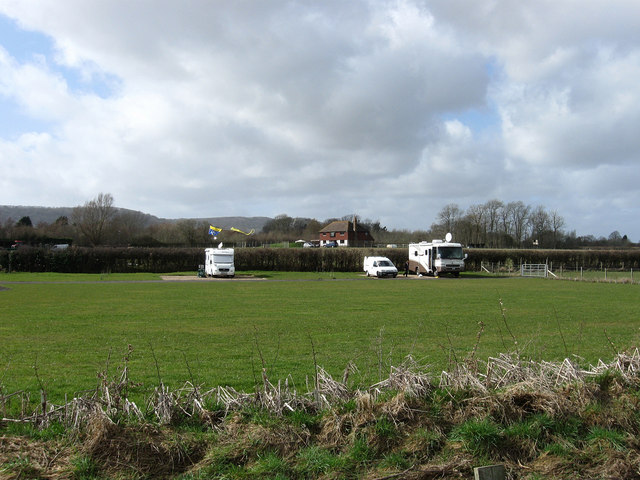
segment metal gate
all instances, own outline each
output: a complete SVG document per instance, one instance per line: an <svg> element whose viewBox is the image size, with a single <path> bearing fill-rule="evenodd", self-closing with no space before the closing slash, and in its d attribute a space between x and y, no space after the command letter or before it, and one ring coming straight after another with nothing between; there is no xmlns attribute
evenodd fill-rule
<svg viewBox="0 0 640 480"><path fill-rule="evenodd" d="M547 264L521 264L521 276L526 277L548 277L548 271Z"/></svg>

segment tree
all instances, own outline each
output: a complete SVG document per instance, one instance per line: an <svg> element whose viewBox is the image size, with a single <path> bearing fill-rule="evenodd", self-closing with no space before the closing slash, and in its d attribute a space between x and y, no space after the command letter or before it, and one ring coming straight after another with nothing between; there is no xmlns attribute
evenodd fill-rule
<svg viewBox="0 0 640 480"><path fill-rule="evenodd" d="M289 233L293 225L294 219L285 214L280 214L273 219L268 221L263 227L262 231L265 233Z"/></svg>
<svg viewBox="0 0 640 480"><path fill-rule="evenodd" d="M463 213L458 204L454 203L450 203L444 207L438 214L437 219L440 225L444 229L445 233L450 232L456 237L458 232L456 232L457 225L458 221L462 218Z"/></svg>
<svg viewBox="0 0 640 480"><path fill-rule="evenodd" d="M82 206L75 207L72 214L73 221L76 226L92 246L97 246L102 244L107 226L114 216L117 210L113 206L113 196L109 194L100 193L96 198L87 202Z"/></svg>
<svg viewBox="0 0 640 480"><path fill-rule="evenodd" d="M319 232L323 227L323 223L322 225L318 220L314 219L310 219L305 228L303 234L304 238L309 239L317 239Z"/></svg>
<svg viewBox="0 0 640 480"><path fill-rule="evenodd" d="M615 230L617 231L612 232L608 237L608 242L612 245L614 246L619 245L622 243L622 238L623 238L619 231Z"/></svg>
<svg viewBox="0 0 640 480"><path fill-rule="evenodd" d="M562 229L565 225L565 221L563 217L555 210L550 214L550 221L551 227L553 234L553 248L556 248L558 243L559 237L562 233Z"/></svg>
<svg viewBox="0 0 640 480"><path fill-rule="evenodd" d="M486 213L483 205L472 205L468 208L466 218L471 226L472 234L472 244L481 245L486 242L486 232L485 223Z"/></svg>
<svg viewBox="0 0 640 480"><path fill-rule="evenodd" d="M29 216L24 216L16 223L16 227L33 227L32 221L31 220Z"/></svg>
<svg viewBox="0 0 640 480"><path fill-rule="evenodd" d="M75 233L72 225L70 225L68 217L64 216L59 216L52 224L39 225L40 230L47 236L56 237L60 239L65 238L72 239Z"/></svg>
<svg viewBox="0 0 640 480"><path fill-rule="evenodd" d="M181 219L176 224L176 228L180 233L184 242L190 246L194 246L198 243L200 235L198 231L199 227L198 222L193 219Z"/></svg>
<svg viewBox="0 0 640 480"><path fill-rule="evenodd" d="M529 221L531 228L531 239L535 242L536 240L541 247L545 240L545 234L550 231L550 224L551 224L549 215L543 206L537 206L531 213L529 217Z"/></svg>
<svg viewBox="0 0 640 480"><path fill-rule="evenodd" d="M143 213L136 211L128 211L121 210L120 213L115 216L111 222L110 235L108 236L110 243L125 245L130 243L133 239L142 235L146 223L146 219Z"/></svg>
<svg viewBox="0 0 640 480"><path fill-rule="evenodd" d="M504 205L502 201L494 199L484 203L485 217L485 221L487 236L489 242L489 246L496 247L499 236L499 226L500 212L504 209Z"/></svg>
<svg viewBox="0 0 640 480"><path fill-rule="evenodd" d="M512 231L512 235L518 246L521 248L527 220L531 207L526 205L521 200L516 202L511 202L506 206L510 214Z"/></svg>

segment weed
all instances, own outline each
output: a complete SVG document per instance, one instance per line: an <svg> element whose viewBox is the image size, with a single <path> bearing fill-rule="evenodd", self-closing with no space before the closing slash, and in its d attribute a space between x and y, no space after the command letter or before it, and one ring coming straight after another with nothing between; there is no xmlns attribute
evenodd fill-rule
<svg viewBox="0 0 640 480"><path fill-rule="evenodd" d="M10 475L8 478L25 479L37 479L41 478L40 472L31 462L29 458L21 456L18 457L5 463L0 465L0 474L4 472ZM0 475L0 477L4 478L4 475Z"/></svg>
<svg viewBox="0 0 640 480"><path fill-rule="evenodd" d="M219 478L223 477L231 472L243 471L243 463L237 456L233 454L233 446L227 445L215 447L202 462L204 465L200 470L191 474L198 478Z"/></svg>
<svg viewBox="0 0 640 480"><path fill-rule="evenodd" d="M468 420L461 425L454 428L451 434L451 439L455 441L462 441L466 449L473 454L479 456L490 456L502 447L504 442L503 431L501 426L487 418L480 420Z"/></svg>
<svg viewBox="0 0 640 480"><path fill-rule="evenodd" d="M355 399L356 398L352 398L347 401L341 404L337 409L339 414L343 414L352 413L356 412L357 408L357 403Z"/></svg>
<svg viewBox="0 0 640 480"><path fill-rule="evenodd" d="M376 454L375 449L370 446L365 435L356 438L351 448L348 452L346 458L347 462L355 466L364 466L370 463L374 459Z"/></svg>
<svg viewBox="0 0 640 480"><path fill-rule="evenodd" d="M407 442L409 450L426 459L433 457L442 447L446 440L441 431L431 428L419 428L411 434Z"/></svg>
<svg viewBox="0 0 640 480"><path fill-rule="evenodd" d="M276 453L274 452L267 452L263 454L258 454L256 461L248 470L248 473L254 475L258 475L262 478L266 475L272 475L285 474L288 470L288 466L285 460Z"/></svg>
<svg viewBox="0 0 640 480"><path fill-rule="evenodd" d="M542 475L537 473L531 473L524 477L524 480L543 480L546 478Z"/></svg>
<svg viewBox="0 0 640 480"><path fill-rule="evenodd" d="M281 425L281 419L277 416L271 413L265 409L254 407L243 409L242 414L242 418L244 423L249 423L259 425L266 428L275 427Z"/></svg>
<svg viewBox="0 0 640 480"><path fill-rule="evenodd" d="M543 452L548 453L546 454L554 455L559 457L572 458L575 451L574 445L570 443L558 441L550 443L544 447Z"/></svg>
<svg viewBox="0 0 640 480"><path fill-rule="evenodd" d="M505 435L508 437L513 437L539 441L544 441L550 434L553 430L556 423L552 417L545 413L537 414L522 421L514 423L505 429Z"/></svg>
<svg viewBox="0 0 640 480"><path fill-rule="evenodd" d="M34 440L46 441L64 437L69 434L64 425L58 422L52 422L47 426L43 428L39 428L31 423L13 422L12 423L8 423L4 429L4 433L8 435L23 436L30 438Z"/></svg>
<svg viewBox="0 0 640 480"><path fill-rule="evenodd" d="M552 431L554 435L572 443L578 440L584 427L582 420L580 418L573 416L566 418L556 418L552 427Z"/></svg>
<svg viewBox="0 0 640 480"><path fill-rule="evenodd" d="M618 431L597 426L593 426L589 431L586 437L586 443L600 451L612 448L618 451L622 451L626 450L626 438L624 434Z"/></svg>
<svg viewBox="0 0 640 480"><path fill-rule="evenodd" d="M619 381L621 378L620 373L608 370L597 376L594 379L595 383L599 386L601 392L605 393L608 392L615 381Z"/></svg>
<svg viewBox="0 0 640 480"><path fill-rule="evenodd" d="M302 478L314 478L321 475L341 468L343 462L340 457L336 455L329 450L316 446L313 446L300 449L295 457L295 470Z"/></svg>
<svg viewBox="0 0 640 480"><path fill-rule="evenodd" d="M386 416L380 416L376 421L374 425L374 431L375 435L384 440L390 440L398 436L398 432L395 423Z"/></svg>
<svg viewBox="0 0 640 480"><path fill-rule="evenodd" d="M99 478L99 470L98 465L94 462L92 458L88 456L83 455L70 460L73 467L72 478L75 480L89 480Z"/></svg>
<svg viewBox="0 0 640 480"><path fill-rule="evenodd" d="M404 451L395 452L384 455L379 465L380 467L385 468L389 468L401 470L404 470L410 467L413 463L411 455Z"/></svg>
<svg viewBox="0 0 640 480"><path fill-rule="evenodd" d="M299 427L306 427L310 431L315 433L319 430L321 425L322 415L316 414L311 414L301 409L298 409L291 412L287 413L286 417L294 426Z"/></svg>

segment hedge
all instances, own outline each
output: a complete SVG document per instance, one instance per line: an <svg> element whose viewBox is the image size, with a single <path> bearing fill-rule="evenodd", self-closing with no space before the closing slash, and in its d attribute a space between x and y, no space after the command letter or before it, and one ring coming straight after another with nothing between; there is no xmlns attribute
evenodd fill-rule
<svg viewBox="0 0 640 480"><path fill-rule="evenodd" d="M147 272L162 273L182 271L197 271L199 265L204 264L204 250L200 248L95 248L73 247L59 251L43 248L22 247L16 250L0 250L0 271L80 273L114 273ZM236 248L235 253L235 266L238 271L257 270L271 271L342 272L362 271L364 255L386 256L402 270L407 259L407 250L403 248L388 249L384 248ZM592 269L609 268L640 269L640 249L618 250L524 250L465 249L468 256L466 264L467 270L478 271L482 264L503 264L510 261L515 266L525 263L550 263L554 268L588 268Z"/></svg>

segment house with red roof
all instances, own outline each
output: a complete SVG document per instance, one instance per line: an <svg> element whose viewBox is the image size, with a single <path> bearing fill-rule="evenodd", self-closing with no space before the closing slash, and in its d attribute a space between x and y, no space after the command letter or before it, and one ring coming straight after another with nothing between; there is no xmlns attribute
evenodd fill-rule
<svg viewBox="0 0 640 480"><path fill-rule="evenodd" d="M343 220L332 222L319 231L319 236L320 246L325 246L331 242L336 242L336 246L346 246L359 247L372 246L374 241L373 237L365 227L358 225L354 218L354 222Z"/></svg>

